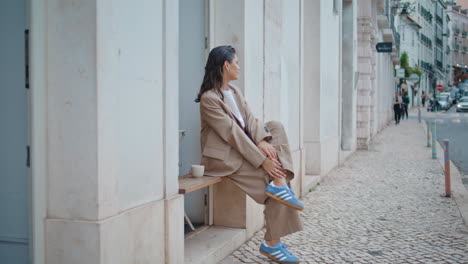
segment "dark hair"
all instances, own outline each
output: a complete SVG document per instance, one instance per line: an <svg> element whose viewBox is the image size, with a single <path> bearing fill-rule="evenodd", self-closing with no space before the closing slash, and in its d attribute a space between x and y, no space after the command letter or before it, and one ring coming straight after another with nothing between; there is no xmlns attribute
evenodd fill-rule
<svg viewBox="0 0 468 264"><path fill-rule="evenodd" d="M199 102L202 95L208 90L217 89L221 88L222 83L222 79L223 67L225 61L232 62L236 52L235 48L231 46L219 46L212 49L209 54L205 68L205 72L203 80L197 97L194 102Z"/></svg>

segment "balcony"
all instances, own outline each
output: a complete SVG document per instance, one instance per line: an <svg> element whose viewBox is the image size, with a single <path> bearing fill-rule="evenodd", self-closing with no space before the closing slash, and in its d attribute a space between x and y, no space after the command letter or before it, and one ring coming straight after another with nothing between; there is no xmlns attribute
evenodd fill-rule
<svg viewBox="0 0 468 264"><path fill-rule="evenodd" d="M441 48L443 45L442 39L436 37L436 45L440 46Z"/></svg>
<svg viewBox="0 0 468 264"><path fill-rule="evenodd" d="M432 70L432 65L429 63L422 61L420 62L421 66L421 67L423 70L431 72Z"/></svg>
<svg viewBox="0 0 468 264"><path fill-rule="evenodd" d="M441 17L437 15L435 15L436 24L437 23L441 25L443 25L443 21Z"/></svg>
<svg viewBox="0 0 468 264"><path fill-rule="evenodd" d="M421 34L420 37L422 43L429 48L432 48L432 40L428 38L428 37L423 34Z"/></svg>
<svg viewBox="0 0 468 264"><path fill-rule="evenodd" d="M441 71L443 66L443 65L441 61L436 60L435 63L436 63L436 67L440 69Z"/></svg>
<svg viewBox="0 0 468 264"><path fill-rule="evenodd" d="M428 10L421 6L420 7L419 12L424 19L428 22L432 24L433 15Z"/></svg>

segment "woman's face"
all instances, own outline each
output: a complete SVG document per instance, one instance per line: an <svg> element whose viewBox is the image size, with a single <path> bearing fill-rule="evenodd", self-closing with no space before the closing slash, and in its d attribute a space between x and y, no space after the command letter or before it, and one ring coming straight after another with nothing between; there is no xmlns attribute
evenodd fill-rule
<svg viewBox="0 0 468 264"><path fill-rule="evenodd" d="M224 67L225 79L226 77L228 81L234 80L237 80L240 69L240 67L238 63L238 59L237 55L234 55L234 57L231 62L227 62L226 60Z"/></svg>

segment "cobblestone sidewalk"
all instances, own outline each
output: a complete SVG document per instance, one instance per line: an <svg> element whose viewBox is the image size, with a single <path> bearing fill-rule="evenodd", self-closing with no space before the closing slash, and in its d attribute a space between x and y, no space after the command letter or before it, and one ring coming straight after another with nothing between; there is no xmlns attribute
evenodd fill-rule
<svg viewBox="0 0 468 264"><path fill-rule="evenodd" d="M294 254L302 259L302 263L468 263L468 231L464 225L454 200L440 196L444 192L442 168L436 160L432 160L430 149L425 147L426 141L424 131L415 119L401 121L398 126L392 124L378 135L369 151L357 151L344 164L333 171L310 193L303 200L306 208L301 214L304 222L305 230L287 237L284 240ZM257 251L263 236L263 231L259 231L253 238L220 263L273 263Z"/></svg>

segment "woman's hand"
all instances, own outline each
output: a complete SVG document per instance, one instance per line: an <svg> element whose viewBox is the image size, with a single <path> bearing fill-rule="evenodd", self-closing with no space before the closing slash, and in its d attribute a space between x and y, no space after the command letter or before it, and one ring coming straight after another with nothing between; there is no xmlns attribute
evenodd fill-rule
<svg viewBox="0 0 468 264"><path fill-rule="evenodd" d="M259 149L261 151L269 158L273 160L278 160L278 157L276 149L270 144L267 141L263 140L260 142L259 142L257 146Z"/></svg>
<svg viewBox="0 0 468 264"><path fill-rule="evenodd" d="M280 163L276 160L270 159L271 158L266 158L262 164L262 166L264 169L272 178L277 179L285 178L286 177L286 173L284 169L282 167Z"/></svg>

